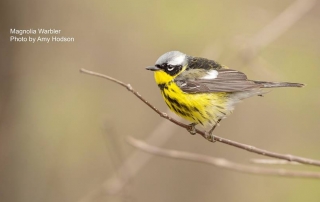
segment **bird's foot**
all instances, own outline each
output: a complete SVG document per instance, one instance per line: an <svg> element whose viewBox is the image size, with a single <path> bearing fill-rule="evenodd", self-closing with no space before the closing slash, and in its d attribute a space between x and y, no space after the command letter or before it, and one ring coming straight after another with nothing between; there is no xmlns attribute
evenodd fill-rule
<svg viewBox="0 0 320 202"><path fill-rule="evenodd" d="M195 126L198 124L195 123L191 123L190 125L189 123L189 128L187 129L188 131L191 135L195 135L196 134L196 130Z"/></svg>
<svg viewBox="0 0 320 202"><path fill-rule="evenodd" d="M208 131L210 132L205 132L205 138L209 141L214 143L215 141L216 143L215 137L212 133L212 131Z"/></svg>
<svg viewBox="0 0 320 202"><path fill-rule="evenodd" d="M212 142L216 142L216 141L213 134L214 129L218 126L222 119L220 118L216 123L211 129L210 131L205 133L206 136L205 137L208 141Z"/></svg>

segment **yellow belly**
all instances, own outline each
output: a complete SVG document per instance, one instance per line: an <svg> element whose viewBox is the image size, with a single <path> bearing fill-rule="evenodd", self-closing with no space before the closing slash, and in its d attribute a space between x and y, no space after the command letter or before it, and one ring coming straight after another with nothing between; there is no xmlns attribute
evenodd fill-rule
<svg viewBox="0 0 320 202"><path fill-rule="evenodd" d="M228 93L221 92L217 93L211 93L191 94L183 92L174 82L168 82L165 87L161 89L162 95L166 103L171 110L181 117L193 123L197 123L204 125L213 125L221 118L225 116L230 112L227 108L227 101Z"/></svg>

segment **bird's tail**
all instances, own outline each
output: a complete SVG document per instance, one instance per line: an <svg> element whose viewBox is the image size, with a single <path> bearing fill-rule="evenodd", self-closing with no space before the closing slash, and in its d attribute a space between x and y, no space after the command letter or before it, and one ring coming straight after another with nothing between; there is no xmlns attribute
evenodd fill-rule
<svg viewBox="0 0 320 202"><path fill-rule="evenodd" d="M296 83L284 82L274 82L258 81L253 81L257 84L261 84L262 86L262 88L270 88L287 87L304 87L305 85L300 83Z"/></svg>

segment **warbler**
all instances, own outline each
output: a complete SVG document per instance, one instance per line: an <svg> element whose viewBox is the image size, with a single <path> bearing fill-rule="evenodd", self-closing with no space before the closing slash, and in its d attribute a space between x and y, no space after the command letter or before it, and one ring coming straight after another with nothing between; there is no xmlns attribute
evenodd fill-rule
<svg viewBox="0 0 320 202"><path fill-rule="evenodd" d="M211 127L207 137L208 140L213 140L212 133L220 121L232 112L235 104L244 99L254 96L261 96L265 93L264 88L293 87L302 87L305 85L300 83L278 82L273 82L249 80L245 74L239 71L231 69L215 61L204 58L190 56L178 51L172 51L166 53L159 57L154 66L145 68L154 72L155 81L160 89L163 98L168 107L179 116L191 122L189 132L195 135L195 125L200 124L206 127Z"/></svg>

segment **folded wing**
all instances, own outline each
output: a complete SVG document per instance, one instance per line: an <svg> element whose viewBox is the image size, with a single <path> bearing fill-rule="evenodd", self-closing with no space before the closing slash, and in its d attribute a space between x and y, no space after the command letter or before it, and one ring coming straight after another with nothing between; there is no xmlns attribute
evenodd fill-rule
<svg viewBox="0 0 320 202"><path fill-rule="evenodd" d="M185 92L190 93L198 93L221 92L241 92L259 88L263 86L262 85L253 81L247 80L247 76L243 73L235 70L229 69L220 69L216 70L212 70L208 71L206 75L198 78L183 77L188 79L179 78L175 81L180 88Z"/></svg>

